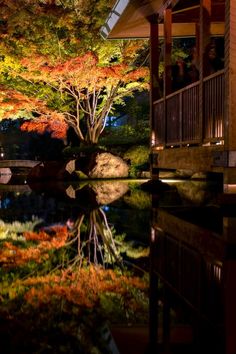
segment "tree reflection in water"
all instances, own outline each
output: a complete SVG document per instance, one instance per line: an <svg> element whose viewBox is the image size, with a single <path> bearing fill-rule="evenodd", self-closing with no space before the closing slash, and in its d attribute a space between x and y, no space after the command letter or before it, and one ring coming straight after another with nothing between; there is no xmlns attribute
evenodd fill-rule
<svg viewBox="0 0 236 354"><path fill-rule="evenodd" d="M84 214L80 215L76 221L70 233L73 237L71 242L77 241L78 249L78 254L74 262L81 266L86 259L88 263L101 264L104 266L108 263L115 262L121 265L122 261L122 258L119 253L113 234L112 228L109 226L106 215L102 208L98 208L89 212L86 223L86 215ZM81 231L82 227L84 230L82 235Z"/></svg>
<svg viewBox="0 0 236 354"><path fill-rule="evenodd" d="M135 323L147 320L148 292L148 278L135 274L123 267L121 252L122 242L116 240L115 230L110 226L102 206L98 201L97 194L91 198L92 190L87 188L86 193L80 189L80 196L77 195L75 200L63 201L63 211L67 212L73 204L78 216L74 224L60 225L40 228L37 223L37 230L25 229L20 233L15 230L5 232L2 224L2 237L0 241L0 330L2 334L0 341L1 350L5 353L29 354L34 353L77 353L90 354L94 352L100 354L109 353L108 346L101 334L103 328L109 321ZM90 206L84 209L79 205L79 200L85 207L88 194L91 200L96 200L95 209ZM119 191L118 184L115 189ZM100 189L105 190L105 185Z"/></svg>

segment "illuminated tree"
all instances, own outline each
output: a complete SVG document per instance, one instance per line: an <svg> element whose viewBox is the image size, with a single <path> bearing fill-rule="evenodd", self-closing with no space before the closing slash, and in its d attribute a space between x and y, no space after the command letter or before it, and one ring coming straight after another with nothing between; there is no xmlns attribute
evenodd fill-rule
<svg viewBox="0 0 236 354"><path fill-rule="evenodd" d="M21 117L26 117L31 120L23 125L23 130L35 130L40 132L51 131L55 137L64 137L67 125L73 127L80 141L90 144L96 144L101 133L106 123L106 118L115 103L122 103L124 97L131 95L136 91L146 89L147 69L135 65L140 45L137 41L125 43L121 42L110 43L100 40L98 33L98 29L101 24L102 12L105 16L109 8L104 0L87 4L83 1L59 1L31 1L24 0L17 2L4 0L0 12L3 19L0 23L0 32L2 56L0 66L2 94L0 100L1 106L0 117L4 118Z"/></svg>

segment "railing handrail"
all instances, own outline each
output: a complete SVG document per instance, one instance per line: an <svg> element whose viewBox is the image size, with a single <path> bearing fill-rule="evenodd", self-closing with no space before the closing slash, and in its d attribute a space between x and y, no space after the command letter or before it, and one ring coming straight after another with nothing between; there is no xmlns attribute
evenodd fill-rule
<svg viewBox="0 0 236 354"><path fill-rule="evenodd" d="M208 81L218 76L220 76L225 73L225 69L221 69L223 70L220 70L204 78L203 79L204 82Z"/></svg>
<svg viewBox="0 0 236 354"><path fill-rule="evenodd" d="M153 104L157 104L161 102L170 98L194 87L200 84L200 80L199 80L195 82L186 86L185 87L173 92L173 93L170 94L157 100L153 102ZM225 70L223 69L222 69L204 78L203 79L204 82L208 81L214 78L215 77L219 76L223 74L224 74Z"/></svg>
<svg viewBox="0 0 236 354"><path fill-rule="evenodd" d="M205 78L202 82L199 80L154 102L154 115L159 118L154 120L154 130L158 132L155 139L156 145L163 144L166 146L182 146L188 144L201 144L206 141L213 143L224 137L224 128L223 124L224 118L224 69ZM200 101L203 105L202 115L200 114ZM200 87L201 82L203 87L201 92Z"/></svg>

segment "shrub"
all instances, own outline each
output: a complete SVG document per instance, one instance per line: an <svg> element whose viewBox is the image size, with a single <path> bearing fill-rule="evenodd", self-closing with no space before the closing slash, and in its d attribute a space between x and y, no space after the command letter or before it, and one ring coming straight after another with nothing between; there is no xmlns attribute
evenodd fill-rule
<svg viewBox="0 0 236 354"><path fill-rule="evenodd" d="M127 150L124 154L123 158L129 162L130 166L130 171L129 169L130 177L138 177L140 172L140 171L149 170L149 147L145 145L137 145L139 146L134 146Z"/></svg>

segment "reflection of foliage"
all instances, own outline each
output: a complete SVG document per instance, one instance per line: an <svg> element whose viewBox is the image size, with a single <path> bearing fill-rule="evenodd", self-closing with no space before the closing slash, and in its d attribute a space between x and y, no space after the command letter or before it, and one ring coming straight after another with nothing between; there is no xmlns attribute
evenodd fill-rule
<svg viewBox="0 0 236 354"><path fill-rule="evenodd" d="M6 242L2 241L0 251L0 261L2 265L0 272L0 301L1 333L6 334L6 342L0 343L4 350L10 344L7 335L9 328L11 328L11 344L12 352L27 353L40 353L46 351L50 353L109 353L105 340L100 336L107 321L140 321L147 320L147 294L148 284L147 279L132 275L132 273L125 270L118 270L106 269L99 265L94 265L85 261L78 268L78 262L74 262L78 255L74 258L75 253L73 236L65 227L57 228L36 232L25 232L23 237L18 241L13 240ZM111 241L112 234L106 233L109 228L101 212L91 213L89 218L96 223L97 230L95 234L92 225L86 227L82 224L84 216L77 220L76 226L83 233L88 231L91 238L101 232L105 238L105 245ZM100 217L102 221L102 226L97 224ZM77 232L77 241L80 236ZM22 324L19 332L19 323ZM9 268L10 272L6 272Z"/></svg>
<svg viewBox="0 0 236 354"><path fill-rule="evenodd" d="M147 300L143 293L147 288L147 282L136 277L121 274L112 270L105 270L98 266L91 265L87 268L83 268L58 271L53 274L42 276L30 277L26 279L19 279L5 287L5 293L1 298L2 304L11 314L11 322L17 326L20 320L24 324L19 335L19 342L14 345L22 345L23 335L32 338L30 351L24 350L24 353L29 352L39 353L42 351L36 351L35 345L40 345L42 350L51 345L56 336L60 340L53 343L53 352L79 353L74 348L75 344L82 349L81 353L92 353L96 349L95 353L109 353L100 339L100 344L97 338L105 319L119 319L137 320L143 310L143 305L147 306ZM33 338L35 333L39 343ZM2 310L3 306L0 306L0 312L3 316Z"/></svg>
<svg viewBox="0 0 236 354"><path fill-rule="evenodd" d="M0 239L12 239L19 240L20 236L18 235L26 231L32 231L36 225L40 223L42 221L39 219L35 218L30 221L23 223L17 221L10 223L5 223L4 221L0 220Z"/></svg>
<svg viewBox="0 0 236 354"><path fill-rule="evenodd" d="M81 265L86 255L88 263L92 262L95 264L101 263L103 264L113 262L121 262L121 258L115 243L113 235L112 230L109 225L105 214L102 209L98 209L90 212L87 225L85 232L85 237L81 237L81 229L82 223L84 219L84 215L80 216L76 222L72 231L72 235L74 236L74 241L77 240L78 244L78 256L77 260Z"/></svg>
<svg viewBox="0 0 236 354"><path fill-rule="evenodd" d="M149 247L142 246L140 245L136 246L134 242L125 242L123 245L122 252L126 254L129 258L136 259L138 259L144 257L148 257L149 255Z"/></svg>
<svg viewBox="0 0 236 354"><path fill-rule="evenodd" d="M130 206L133 208L138 209L144 210L145 209L150 209L151 205L151 199L150 194L147 193L141 190L133 190L131 194L124 197L124 201Z"/></svg>
<svg viewBox="0 0 236 354"><path fill-rule="evenodd" d="M67 231L65 227L56 227L51 229L53 236L43 231L39 233L31 232L25 232L21 238L16 242L4 242L0 250L0 262L6 267L14 267L22 265L29 261L34 261L38 263L42 262L49 257L48 253L51 249L55 249L60 248L64 246L67 239L68 235ZM28 242L28 244L25 243Z"/></svg>

